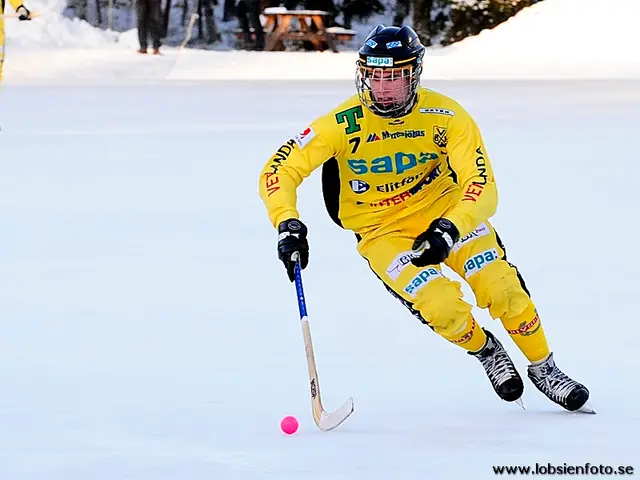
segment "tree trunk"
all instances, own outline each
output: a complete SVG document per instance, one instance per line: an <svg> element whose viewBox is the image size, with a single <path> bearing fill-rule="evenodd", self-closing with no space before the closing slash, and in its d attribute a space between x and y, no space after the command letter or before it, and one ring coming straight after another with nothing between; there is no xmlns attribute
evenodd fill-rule
<svg viewBox="0 0 640 480"><path fill-rule="evenodd" d="M431 46L431 35L436 32L431 31L431 13L433 6L433 0L413 0L413 16L414 18L413 27L416 32L425 46Z"/></svg>

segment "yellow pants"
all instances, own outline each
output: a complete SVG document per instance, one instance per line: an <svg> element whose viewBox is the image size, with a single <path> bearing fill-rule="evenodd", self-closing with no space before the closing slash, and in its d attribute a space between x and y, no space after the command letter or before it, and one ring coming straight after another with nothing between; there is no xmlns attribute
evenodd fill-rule
<svg viewBox="0 0 640 480"><path fill-rule="evenodd" d="M444 211L431 211L427 209L393 221L375 230L359 235L358 251L368 262L371 268L389 291L397 298L418 318L447 340L470 351L479 351L485 343L486 335L471 314L472 305L464 301L460 283L444 276L440 265L419 268L410 263L411 250L414 239L427 228L433 219L443 215ZM459 240L444 263L466 281L473 291L478 307L487 309L492 318L500 320L512 339L529 361L534 362L545 358L549 352L545 335L536 308L516 267L507 261L505 249L493 226L487 221L477 227L475 231Z"/></svg>

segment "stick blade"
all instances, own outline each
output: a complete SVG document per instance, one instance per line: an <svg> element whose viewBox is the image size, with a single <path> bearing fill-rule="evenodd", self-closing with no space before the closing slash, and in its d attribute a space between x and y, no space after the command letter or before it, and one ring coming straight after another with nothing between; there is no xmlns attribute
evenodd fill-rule
<svg viewBox="0 0 640 480"><path fill-rule="evenodd" d="M329 431L334 429L343 423L354 411L354 403L353 398L349 398L341 408L329 413L323 411L317 422L319 428L324 431Z"/></svg>

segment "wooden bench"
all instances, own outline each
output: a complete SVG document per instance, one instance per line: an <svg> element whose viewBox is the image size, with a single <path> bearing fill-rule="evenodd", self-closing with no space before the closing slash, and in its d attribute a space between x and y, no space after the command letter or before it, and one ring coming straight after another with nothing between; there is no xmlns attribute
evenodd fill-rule
<svg viewBox="0 0 640 480"><path fill-rule="evenodd" d="M348 29L341 27L327 27L326 30L327 34L333 35L336 41L340 43L345 43L351 41L357 33L356 31ZM236 39L240 39L244 38L245 32L240 28L236 28L231 31ZM250 33L251 39L255 41L255 29L250 27ZM265 37L268 33L263 30Z"/></svg>
<svg viewBox="0 0 640 480"><path fill-rule="evenodd" d="M288 10L282 7L264 8L263 16L267 19L264 27L266 34L265 51L279 51L286 50L284 42L288 40L310 41L315 50L322 51L328 47L334 52L338 52L336 45L338 37L342 39L353 37L356 32L338 27L325 28L324 19L330 13L319 10Z"/></svg>

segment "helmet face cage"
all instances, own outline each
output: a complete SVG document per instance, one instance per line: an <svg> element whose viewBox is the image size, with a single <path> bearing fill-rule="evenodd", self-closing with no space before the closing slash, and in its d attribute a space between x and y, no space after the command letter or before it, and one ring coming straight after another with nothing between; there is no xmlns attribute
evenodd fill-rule
<svg viewBox="0 0 640 480"><path fill-rule="evenodd" d="M414 105L422 68L420 63L416 66L412 64L394 67L373 67L365 66L358 59L356 73L356 85L360 101L373 113L384 118L394 118L402 116L408 113Z"/></svg>

